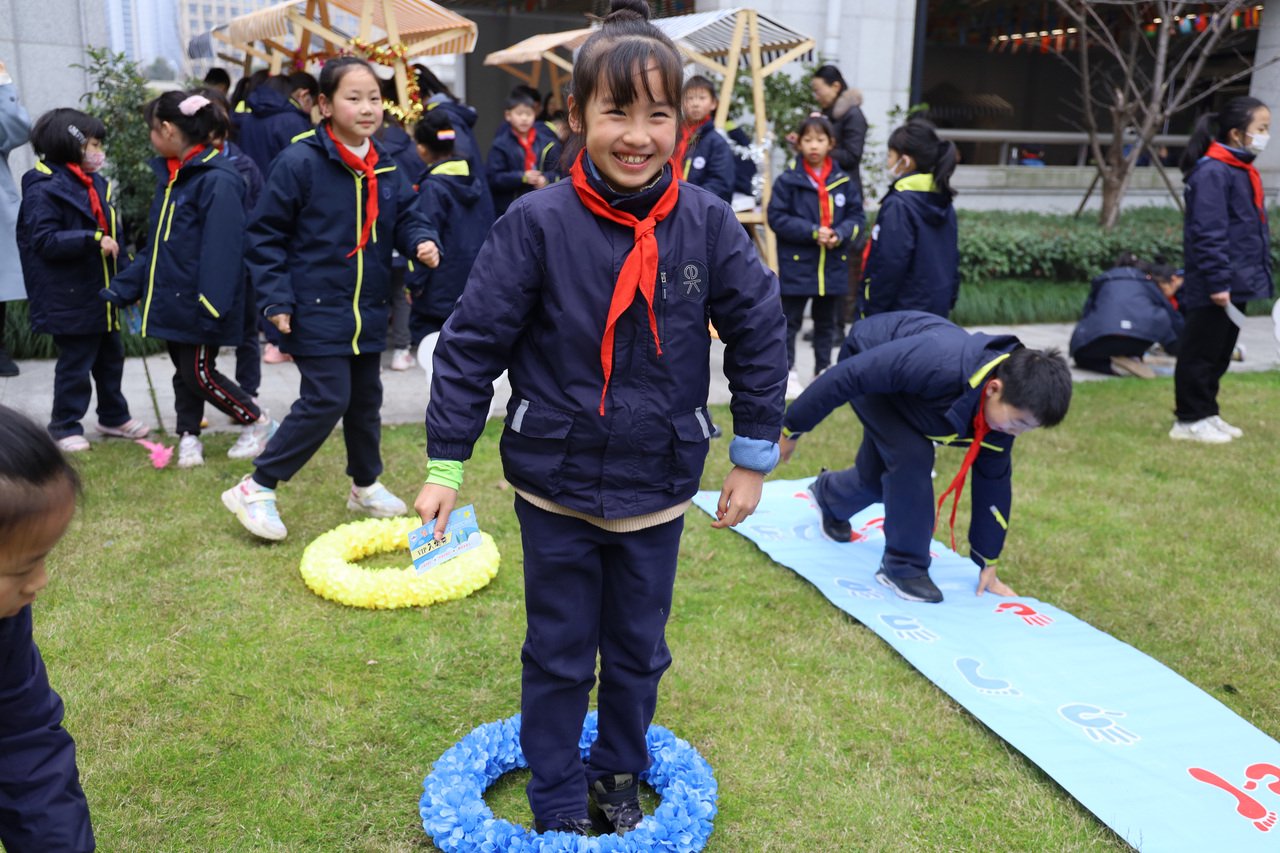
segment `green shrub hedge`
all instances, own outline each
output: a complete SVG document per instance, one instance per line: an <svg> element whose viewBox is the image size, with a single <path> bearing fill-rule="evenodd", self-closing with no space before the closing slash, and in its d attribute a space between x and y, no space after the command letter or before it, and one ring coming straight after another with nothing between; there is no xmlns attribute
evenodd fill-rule
<svg viewBox="0 0 1280 853"><path fill-rule="evenodd" d="M26 301L7 303L3 340L11 356L16 359L48 359L57 357L57 349L49 335L32 332L29 317L29 307ZM159 353L165 351L165 342L157 339L145 338L125 332L122 337L126 356L134 356Z"/></svg>

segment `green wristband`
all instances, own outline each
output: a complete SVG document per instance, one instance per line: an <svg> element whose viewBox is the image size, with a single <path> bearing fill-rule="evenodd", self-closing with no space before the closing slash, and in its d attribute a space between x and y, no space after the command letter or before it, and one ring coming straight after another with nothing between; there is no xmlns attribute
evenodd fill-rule
<svg viewBox="0 0 1280 853"><path fill-rule="evenodd" d="M459 491L463 478L463 463L455 460L428 459L428 475L425 484L444 486Z"/></svg>

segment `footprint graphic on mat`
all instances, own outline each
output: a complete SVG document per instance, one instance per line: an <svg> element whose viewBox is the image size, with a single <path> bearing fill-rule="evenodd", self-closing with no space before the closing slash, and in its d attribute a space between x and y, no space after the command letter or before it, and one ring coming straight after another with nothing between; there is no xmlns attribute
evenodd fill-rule
<svg viewBox="0 0 1280 853"><path fill-rule="evenodd" d="M857 598L877 600L883 600L884 596L879 591L868 584L846 578L835 578L836 585L845 590L852 596Z"/></svg>
<svg viewBox="0 0 1280 853"><path fill-rule="evenodd" d="M938 635L924 627L915 617L895 614L880 614L880 618L884 624L894 631L899 638L923 642L933 642L938 639Z"/></svg>
<svg viewBox="0 0 1280 853"><path fill-rule="evenodd" d="M980 675L978 671L982 665L982 661L972 658L963 657L955 660L955 666L968 683L980 692L986 694L1015 696L1020 695L1020 691L1009 682L1002 679L990 678Z"/></svg>
<svg viewBox="0 0 1280 853"><path fill-rule="evenodd" d="M1277 814L1214 773L1198 767L1188 768L1189 774L1197 780L1221 789L1236 799L1236 810L1239 815L1252 822L1259 831L1267 832L1277 824ZM1252 771L1261 765L1255 765L1248 769ZM1245 787L1251 787L1249 782Z"/></svg>
<svg viewBox="0 0 1280 853"><path fill-rule="evenodd" d="M1128 746L1140 740L1139 736L1119 725L1115 720L1126 716L1125 712L1107 710L1092 704L1077 703L1060 706L1059 713L1063 718L1081 727L1086 735L1095 742L1124 746Z"/></svg>

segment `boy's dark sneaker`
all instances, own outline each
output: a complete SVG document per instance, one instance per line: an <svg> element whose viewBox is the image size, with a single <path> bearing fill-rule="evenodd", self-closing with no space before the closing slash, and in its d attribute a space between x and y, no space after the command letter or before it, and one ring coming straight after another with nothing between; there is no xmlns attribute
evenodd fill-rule
<svg viewBox="0 0 1280 853"><path fill-rule="evenodd" d="M588 836L593 828L593 822L586 818L569 818L558 816L544 823L535 819L534 828L536 832L561 832L573 835Z"/></svg>
<svg viewBox="0 0 1280 853"><path fill-rule="evenodd" d="M634 775L628 773L602 777L591 784L590 791L592 801L599 810L605 831L622 835L636 828L644 817L638 798L638 784Z"/></svg>
<svg viewBox="0 0 1280 853"><path fill-rule="evenodd" d="M19 366L12 358L4 347L0 345L0 377L11 377L18 376L20 372Z"/></svg>
<svg viewBox="0 0 1280 853"><path fill-rule="evenodd" d="M852 541L853 531L849 519L841 519L829 513L823 504L818 494L818 482L827 469L823 468L820 473L818 478L807 488L819 510L821 517L821 529L824 536L837 543L847 543Z"/></svg>
<svg viewBox="0 0 1280 853"><path fill-rule="evenodd" d="M890 577L882 567L875 574L876 580L881 584L893 590L899 597L909 601L928 603L939 603L943 601L943 595L938 587L932 581L927 574L916 577L904 579Z"/></svg>

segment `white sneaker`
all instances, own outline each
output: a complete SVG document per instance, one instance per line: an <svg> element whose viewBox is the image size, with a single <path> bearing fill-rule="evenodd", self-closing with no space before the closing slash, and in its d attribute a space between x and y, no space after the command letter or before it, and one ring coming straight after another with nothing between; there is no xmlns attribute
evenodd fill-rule
<svg viewBox="0 0 1280 853"><path fill-rule="evenodd" d="M414 366L415 361L409 349L394 349L390 364L390 369L396 371L404 371Z"/></svg>
<svg viewBox="0 0 1280 853"><path fill-rule="evenodd" d="M407 508L404 502L393 494L378 481L367 487L358 487L353 484L347 499L347 509L364 512L375 518L391 518L407 514Z"/></svg>
<svg viewBox="0 0 1280 853"><path fill-rule="evenodd" d="M204 463L202 442L198 436L185 433L181 435L178 447L178 455L177 468L201 467Z"/></svg>
<svg viewBox="0 0 1280 853"><path fill-rule="evenodd" d="M88 451L92 448L89 442L83 435L69 435L55 441L57 445L63 452L70 453L75 453Z"/></svg>
<svg viewBox="0 0 1280 853"><path fill-rule="evenodd" d="M1244 433L1241 429L1228 423L1218 415L1214 415L1207 419L1211 422L1213 426L1233 439L1243 437Z"/></svg>
<svg viewBox="0 0 1280 853"><path fill-rule="evenodd" d="M1232 436L1218 429L1212 422L1212 418L1205 418L1194 422L1176 421L1169 433L1170 438L1176 440L1188 440L1211 444L1223 444L1228 443L1232 440Z"/></svg>
<svg viewBox="0 0 1280 853"><path fill-rule="evenodd" d="M222 502L227 509L233 513L244 527L255 536L272 541L279 541L286 538L287 531L278 514L275 490L264 487L252 480L252 475L246 475L239 483L221 494Z"/></svg>
<svg viewBox="0 0 1280 853"><path fill-rule="evenodd" d="M251 459L262 453L280 425L263 411L258 421L243 428L242 432L235 443L227 452L227 456L232 459Z"/></svg>
<svg viewBox="0 0 1280 853"><path fill-rule="evenodd" d="M785 394L785 398L790 400L799 396L803 391L805 386L801 382L797 370L790 370L788 374L787 384Z"/></svg>

